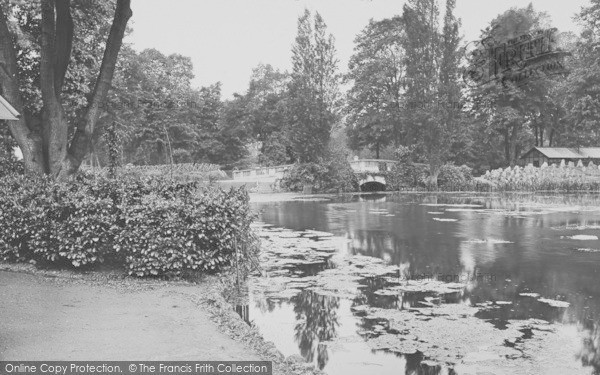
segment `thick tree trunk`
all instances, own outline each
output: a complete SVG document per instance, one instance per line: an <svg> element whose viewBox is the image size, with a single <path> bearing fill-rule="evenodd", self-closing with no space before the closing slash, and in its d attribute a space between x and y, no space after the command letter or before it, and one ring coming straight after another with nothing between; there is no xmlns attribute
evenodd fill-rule
<svg viewBox="0 0 600 375"><path fill-rule="evenodd" d="M42 124L43 130L44 152L46 156L46 170L53 176L58 176L61 171L63 161L67 154L68 130L68 125L60 99L59 93L62 88L56 86L55 77L55 63L57 59L57 52L55 46L56 41L55 2L51 0L43 0L41 4L42 14L42 20L40 74L40 83L42 98L44 105L42 112ZM70 56L70 50L65 52Z"/></svg>
<svg viewBox="0 0 600 375"><path fill-rule="evenodd" d="M10 122L11 133L22 150L26 171L38 173L46 173L62 179L76 172L90 149L92 133L100 114L100 109L108 93L128 20L131 16L130 0L118 0L113 21L107 42L99 74L84 119L77 129L69 148L68 143L68 131L69 127L60 98L63 84L71 55L74 26L70 11L70 0L42 0L41 5L42 21L41 30L40 83L43 104L41 126L37 126L36 120L23 115L19 120ZM12 36L9 31L6 16L0 8L0 88L3 95L19 112L23 114L23 105L19 90L15 49Z"/></svg>
<svg viewBox="0 0 600 375"><path fill-rule="evenodd" d="M42 147L42 138L37 129L29 126L23 113L23 105L19 90L19 82L17 72L17 63L15 49L13 43L13 37L10 33L8 28L6 16L0 6L0 89L1 93L21 115L18 121L8 121L9 126L11 133L19 145L23 154L23 160L27 171L40 174L45 172L44 165L45 164Z"/></svg>

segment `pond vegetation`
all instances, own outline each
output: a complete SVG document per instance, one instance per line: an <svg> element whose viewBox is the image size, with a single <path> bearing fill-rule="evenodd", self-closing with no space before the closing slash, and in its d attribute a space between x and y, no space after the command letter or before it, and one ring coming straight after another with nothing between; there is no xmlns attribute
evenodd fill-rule
<svg viewBox="0 0 600 375"><path fill-rule="evenodd" d="M421 374L518 373L522 372L588 374L598 371L598 318L600 314L600 298L595 290L600 262L595 253L581 251L576 235L592 236L600 222L598 196L561 196L524 194L507 196L431 195L412 195L358 196L325 202L291 202L263 203L256 205L264 224L257 225L262 245L261 260L263 276L250 278L247 318L286 355L298 355L330 374L361 372ZM598 240L589 238L590 248L599 247ZM454 219L441 223L434 218Z"/></svg>

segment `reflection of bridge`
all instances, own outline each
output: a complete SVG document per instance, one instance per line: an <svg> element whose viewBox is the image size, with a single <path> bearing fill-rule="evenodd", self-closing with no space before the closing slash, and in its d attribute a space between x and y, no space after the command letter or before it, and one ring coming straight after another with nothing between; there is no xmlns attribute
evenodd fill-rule
<svg viewBox="0 0 600 375"><path fill-rule="evenodd" d="M359 177L359 184L362 190L381 190L385 189L386 181L382 173L390 170L396 162L392 160L376 159L360 159L349 162L353 170ZM293 166L292 164L269 167L261 167L249 169L233 171L233 180L258 182L261 181L268 182L266 181L274 182L278 179L282 178L285 172Z"/></svg>

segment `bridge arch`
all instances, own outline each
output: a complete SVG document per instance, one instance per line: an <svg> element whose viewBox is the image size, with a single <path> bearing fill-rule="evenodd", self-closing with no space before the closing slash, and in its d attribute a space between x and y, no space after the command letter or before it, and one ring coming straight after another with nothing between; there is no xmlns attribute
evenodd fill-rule
<svg viewBox="0 0 600 375"><path fill-rule="evenodd" d="M362 191L382 191L386 190L386 182L385 177L377 175L368 175L359 181L359 186Z"/></svg>

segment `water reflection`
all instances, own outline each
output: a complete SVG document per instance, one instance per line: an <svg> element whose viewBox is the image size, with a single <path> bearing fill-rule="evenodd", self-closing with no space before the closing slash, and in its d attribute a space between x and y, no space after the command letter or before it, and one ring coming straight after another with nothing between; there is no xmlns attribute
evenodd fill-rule
<svg viewBox="0 0 600 375"><path fill-rule="evenodd" d="M584 332L583 345L579 357L584 366L592 366L594 369L594 375L600 374L600 323L597 321L591 321L591 320L585 323Z"/></svg>
<svg viewBox="0 0 600 375"><path fill-rule="evenodd" d="M336 329L339 325L337 309L338 311L340 299L336 297L321 295L311 291L304 291L290 300L294 305L294 311L296 315L295 338L300 350L301 355L309 362L315 361L319 369L323 369L327 363L328 359L328 353L327 346L322 343L332 339L336 336Z"/></svg>
<svg viewBox="0 0 600 375"><path fill-rule="evenodd" d="M418 307L426 298L437 303L476 303L496 302L496 308L482 311L475 315L502 330L510 320L540 319L581 327L581 349L577 361L600 375L600 252L580 252L579 248L600 249L600 241L575 241L568 237L575 235L597 235L600 228L600 197L595 195L546 195L516 194L508 196L424 195L374 195L351 197L324 203L310 202L283 202L256 206L261 212L261 220L273 225L298 230L312 229L329 232L348 239L347 256L360 255L379 258L400 268L404 278L425 275L468 278L464 290L444 297L438 302L432 293L399 293L395 295L380 295L375 292L390 286L390 281L382 278L364 278L360 292L352 301L352 306L366 305L386 309L407 309ZM335 338L342 325L357 325L354 330L373 336L372 323L363 321L358 313L340 312L340 298L321 295L306 290L290 300L256 300L261 312L267 313L290 304L293 309L294 338L300 354L307 360L330 372L327 364L335 354L323 343ZM453 370L423 363L422 353L398 356L407 374L433 374ZM328 266L312 267L300 265L296 271L299 277L316 275ZM567 310L536 299L535 294L550 300L567 301L570 305ZM358 350L354 356L369 357ZM447 221L433 220L435 216ZM481 279L472 275L485 275Z"/></svg>

